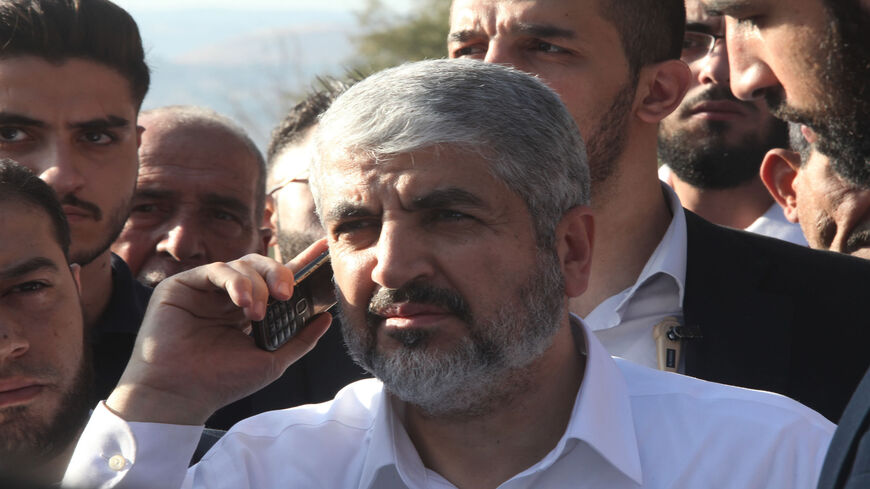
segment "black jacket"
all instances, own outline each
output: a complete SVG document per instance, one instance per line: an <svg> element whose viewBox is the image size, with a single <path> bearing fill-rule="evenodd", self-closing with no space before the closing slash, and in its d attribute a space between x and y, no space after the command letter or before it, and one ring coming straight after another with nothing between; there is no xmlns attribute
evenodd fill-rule
<svg viewBox="0 0 870 489"><path fill-rule="evenodd" d="M866 291L870 278L870 261L833 253L812 250L782 241L714 225L687 211L687 265L683 313L686 324L699 326L703 338L685 342L686 374L710 381L777 392L797 400L836 422L870 363L870 294Z"/></svg>

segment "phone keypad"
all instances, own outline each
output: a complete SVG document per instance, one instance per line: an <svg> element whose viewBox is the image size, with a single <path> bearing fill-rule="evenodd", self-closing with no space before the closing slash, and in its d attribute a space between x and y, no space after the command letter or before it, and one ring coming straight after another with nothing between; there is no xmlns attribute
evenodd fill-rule
<svg viewBox="0 0 870 489"><path fill-rule="evenodd" d="M276 349L295 335L302 326L304 326L309 314L308 302L305 298L301 298L294 304L286 302L278 302L267 308L267 313L263 322L266 326L266 342L271 349Z"/></svg>

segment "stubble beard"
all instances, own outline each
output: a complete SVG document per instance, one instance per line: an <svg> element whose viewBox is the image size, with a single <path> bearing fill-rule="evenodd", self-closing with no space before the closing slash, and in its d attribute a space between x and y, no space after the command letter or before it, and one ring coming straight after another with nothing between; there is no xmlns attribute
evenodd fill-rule
<svg viewBox="0 0 870 489"><path fill-rule="evenodd" d="M70 261L84 267L89 264L106 252L118 237L122 231L130 210L131 201L129 199L118 207L110 214L105 217L100 216L97 222L106 218L105 228L106 232L106 238L99 245L89 249L77 249L75 241L71 245Z"/></svg>
<svg viewBox="0 0 870 489"><path fill-rule="evenodd" d="M93 372L90 348L85 346L80 364L73 381L67 390L63 393L52 418L48 420L39 419L31 415L28 406L16 406L0 410L0 474L35 478L40 476L40 470L73 445L85 424L90 410L91 394L93 387ZM40 372L29 370L30 374L40 374Z"/></svg>
<svg viewBox="0 0 870 489"><path fill-rule="evenodd" d="M821 43L810 64L812 68L810 75L820 87L820 95L815 108L810 110L799 110L787 105L782 90L767 92L766 98L771 110L777 117L809 126L817 135L816 150L830 158L832 168L848 182L870 189L870 34L865 30L870 21L870 15L861 11L858 5L851 6L845 1L838 12L829 11L831 19L826 38Z"/></svg>
<svg viewBox="0 0 870 489"><path fill-rule="evenodd" d="M532 365L551 345L564 312L564 287L560 267L552 252L540 251L537 265L527 281L514 293L510 300L489 317L478 320L470 315L465 299L453 291L433 288L424 284L411 284L401 289L383 289L371 299L374 304L406 301L437 304L454 311L455 315L467 325L468 335L461 337L449 351L428 348L430 336L438 332L412 331L398 333L393 337L403 345L388 353L378 350L376 335L381 318L370 313L364 325L353 325L342 312L340 318L346 345L355 361L382 381L389 392L403 401L416 406L424 416L443 418L464 419L483 416L532 386Z"/></svg>
<svg viewBox="0 0 870 489"><path fill-rule="evenodd" d="M582 135L585 143L589 165L591 189L594 203L605 201L610 192L614 180L619 171L618 162L626 147L628 136L628 126L637 85L636 77L633 78L621 88L615 96L609 108L601 115L600 122L592 133Z"/></svg>

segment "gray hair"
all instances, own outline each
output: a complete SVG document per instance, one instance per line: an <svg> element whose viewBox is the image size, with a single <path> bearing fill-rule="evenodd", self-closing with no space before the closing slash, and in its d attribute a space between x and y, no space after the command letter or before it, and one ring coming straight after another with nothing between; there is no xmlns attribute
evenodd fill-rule
<svg viewBox="0 0 870 489"><path fill-rule="evenodd" d="M154 125L161 127L195 126L205 128L213 128L224 132L238 141L245 146L257 165L257 177L255 199L255 211L257 216L261 216L263 212L265 203L266 169L266 164L261 151L243 128L233 120L209 108L189 105L170 105L143 111L140 115L140 119L146 117L159 118L154 121Z"/></svg>
<svg viewBox="0 0 870 489"><path fill-rule="evenodd" d="M319 181L322 162L327 158L362 157L376 161L441 145L459 146L479 154L491 163L491 172L524 200L534 220L539 245L547 245L552 242L556 225L568 209L589 203L589 175L585 147L574 121L557 94L536 78L509 67L470 60L430 60L406 64L377 73L355 85L337 99L321 119L314 136L314 143L317 150L312 162L310 184L317 208L321 212Z"/></svg>

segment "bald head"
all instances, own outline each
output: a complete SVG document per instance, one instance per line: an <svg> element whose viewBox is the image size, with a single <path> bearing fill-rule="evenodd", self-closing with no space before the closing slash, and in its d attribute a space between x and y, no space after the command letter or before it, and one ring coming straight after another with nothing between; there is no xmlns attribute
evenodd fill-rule
<svg viewBox="0 0 870 489"><path fill-rule="evenodd" d="M112 250L123 258L142 282L154 285L164 278L184 270L214 261L228 261L249 253L264 251L264 231L260 230L265 196L265 165L261 154L244 130L231 120L209 109L184 106L173 106L142 112L138 121L145 129L139 151L140 166L131 214Z"/></svg>

